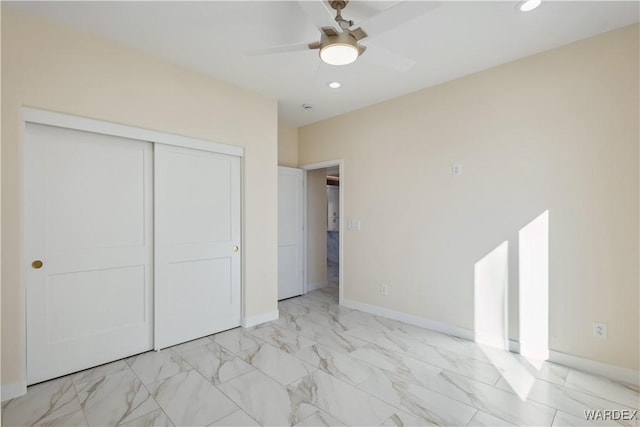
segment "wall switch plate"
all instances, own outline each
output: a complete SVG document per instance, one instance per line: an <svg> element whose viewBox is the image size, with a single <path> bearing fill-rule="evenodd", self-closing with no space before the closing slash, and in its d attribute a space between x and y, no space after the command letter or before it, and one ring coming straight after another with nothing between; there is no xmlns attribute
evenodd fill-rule
<svg viewBox="0 0 640 427"><path fill-rule="evenodd" d="M461 164L457 163L456 163L452 165L452 176L460 176L462 173L462 168Z"/></svg>
<svg viewBox="0 0 640 427"><path fill-rule="evenodd" d="M384 284L382 284L380 290L381 295L386 296L388 295L388 285Z"/></svg>
<svg viewBox="0 0 640 427"><path fill-rule="evenodd" d="M594 322L593 325L593 336L597 338L606 339L608 335L608 327L607 323L603 322Z"/></svg>

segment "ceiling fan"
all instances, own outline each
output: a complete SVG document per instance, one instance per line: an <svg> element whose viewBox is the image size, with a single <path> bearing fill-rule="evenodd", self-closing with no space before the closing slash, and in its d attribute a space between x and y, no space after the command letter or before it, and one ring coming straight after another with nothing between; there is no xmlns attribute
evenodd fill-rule
<svg viewBox="0 0 640 427"><path fill-rule="evenodd" d="M328 9L326 1L314 0L299 0L298 3L320 31L320 40L309 43L302 43L279 46L251 51L250 54L259 55L300 51L311 50L319 50L319 56L323 62L332 65L346 65L352 63L367 51L366 58L380 65L400 71L406 71L414 65L415 61L376 45L368 44L364 45L359 42L366 38L374 38L403 24L410 20L422 15L437 6L437 2L427 1L411 1L405 0L358 23L358 27L354 29L354 21L343 18L342 13L349 3L349 0L329 0L328 4L335 12Z"/></svg>

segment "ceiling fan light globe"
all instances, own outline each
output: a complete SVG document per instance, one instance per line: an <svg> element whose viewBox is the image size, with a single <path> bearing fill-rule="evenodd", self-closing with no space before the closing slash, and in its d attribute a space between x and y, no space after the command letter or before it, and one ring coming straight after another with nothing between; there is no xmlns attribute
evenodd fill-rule
<svg viewBox="0 0 640 427"><path fill-rule="evenodd" d="M332 65L346 65L354 62L358 57L359 53L357 47L347 43L334 43L324 46L320 51L320 56L323 62Z"/></svg>

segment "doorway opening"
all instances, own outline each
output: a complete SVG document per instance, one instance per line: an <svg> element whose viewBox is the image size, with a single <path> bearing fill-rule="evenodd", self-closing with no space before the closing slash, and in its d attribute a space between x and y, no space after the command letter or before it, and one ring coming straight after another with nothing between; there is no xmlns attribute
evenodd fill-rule
<svg viewBox="0 0 640 427"><path fill-rule="evenodd" d="M339 304L342 300L344 285L343 236L343 211L344 173L342 160L336 160L301 166L307 173L305 191L305 282L305 290L309 292L326 287L337 289Z"/></svg>

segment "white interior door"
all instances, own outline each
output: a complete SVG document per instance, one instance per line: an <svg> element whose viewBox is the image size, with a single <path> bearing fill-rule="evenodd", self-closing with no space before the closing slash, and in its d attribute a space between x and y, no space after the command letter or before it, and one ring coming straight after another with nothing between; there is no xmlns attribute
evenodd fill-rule
<svg viewBox="0 0 640 427"><path fill-rule="evenodd" d="M304 294L304 266L303 262L304 226L303 198L304 192L304 171L300 169L284 167L279 167L278 194L278 300Z"/></svg>
<svg viewBox="0 0 640 427"><path fill-rule="evenodd" d="M27 383L31 384L152 349L152 341L152 145L146 142L56 127L27 123L25 131L24 253L27 307Z"/></svg>
<svg viewBox="0 0 640 427"><path fill-rule="evenodd" d="M156 311L155 348L162 348L211 334L240 325L241 318L240 241L240 158L206 151L156 144L154 149L155 205L155 275Z"/></svg>

